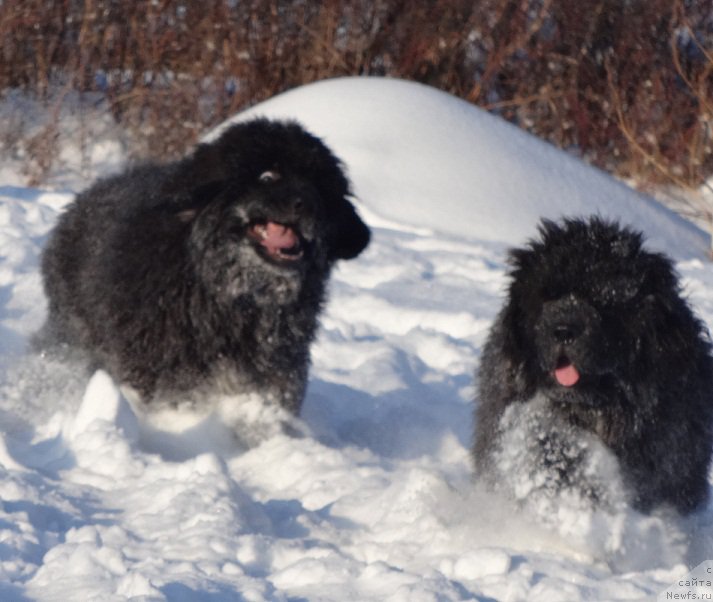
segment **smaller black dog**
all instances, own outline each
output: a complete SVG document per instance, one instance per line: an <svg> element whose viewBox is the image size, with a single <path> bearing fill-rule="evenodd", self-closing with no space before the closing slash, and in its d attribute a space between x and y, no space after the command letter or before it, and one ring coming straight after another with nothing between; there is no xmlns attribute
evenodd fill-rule
<svg viewBox="0 0 713 602"><path fill-rule="evenodd" d="M81 194L60 218L43 254L42 268L49 307L48 321L37 340L42 349L77 348L88 354L95 366L105 368L115 379L135 390L143 401L200 402L206 394L254 393L295 413L300 409L307 381L310 343L313 339L329 273L336 260L354 258L365 248L371 235L350 202L350 188L339 161L322 142L295 123L260 119L231 126L214 142L198 146L194 153L175 163L142 166L100 182Z"/></svg>
<svg viewBox="0 0 713 602"><path fill-rule="evenodd" d="M478 470L499 483L515 480L552 491L569 488L583 492L585 498L601 499L609 476L596 475L595 465L608 453L618 467L628 501L641 512L668 504L684 514L701 506L709 496L708 474L713 443L713 367L710 338L682 296L670 259L642 248L642 234L600 218L567 220L560 224L544 221L540 227L541 238L511 252L512 278L506 303L495 321L483 352L479 374L479 397L473 453ZM592 455L597 446L606 452Z"/></svg>

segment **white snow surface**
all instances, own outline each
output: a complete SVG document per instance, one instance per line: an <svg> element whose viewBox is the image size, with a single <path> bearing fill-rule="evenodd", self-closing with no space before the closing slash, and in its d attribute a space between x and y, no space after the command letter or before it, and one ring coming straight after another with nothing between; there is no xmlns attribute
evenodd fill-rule
<svg viewBox="0 0 713 602"><path fill-rule="evenodd" d="M412 82L374 78L346 78L315 83L277 96L237 116L236 121L262 116L298 120L327 143L345 161L355 185L355 193L370 214L390 221L462 238L518 244L534 235L533 225L541 218L594 214L620 219L648 233L652 246L673 254L686 256L703 252L708 247L706 237L649 197L637 193L598 170L494 116L442 91ZM216 136L231 120L211 133Z"/></svg>
<svg viewBox="0 0 713 602"><path fill-rule="evenodd" d="M391 80L362 78L333 80L305 86L252 108L237 119L258 115L295 118L325 140L346 164L362 214L373 228L373 242L361 257L337 266L313 354L311 377L303 412L291 435L269 427L250 447L238 442L228 424L268 423L258 399L225 399L213 415L166 411L150 418L136 414L109 375L99 371L88 380L71 365L54 364L27 351L28 340L45 316L38 260L45 238L71 194L0 185L0 601L166 600L173 601L564 601L653 599L703 560L713 558L713 518L709 509L686 521L665 515L643 516L625 507L609 513L592 511L574 502L519 507L484 490L470 463L475 389L474 373L489 326L501 304L507 280L505 251L535 235L538 218L599 213L644 229L653 246L673 254L690 301L707 325L713 325L713 267L706 258L707 236L656 203L502 121L448 95L420 85Z"/></svg>

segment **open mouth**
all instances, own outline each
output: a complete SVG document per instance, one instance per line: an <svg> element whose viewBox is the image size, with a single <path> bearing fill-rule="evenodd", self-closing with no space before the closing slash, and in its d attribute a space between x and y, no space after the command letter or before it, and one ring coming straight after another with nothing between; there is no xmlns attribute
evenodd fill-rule
<svg viewBox="0 0 713 602"><path fill-rule="evenodd" d="M562 356L558 360L556 367L553 372L553 375L558 384L564 387L574 387L579 381L581 376L580 373L572 362L566 356Z"/></svg>
<svg viewBox="0 0 713 602"><path fill-rule="evenodd" d="M258 248L269 258L279 262L296 262L304 257L304 245L302 237L298 230L293 226L271 221L257 221L250 224L248 228L248 236L257 244Z"/></svg>

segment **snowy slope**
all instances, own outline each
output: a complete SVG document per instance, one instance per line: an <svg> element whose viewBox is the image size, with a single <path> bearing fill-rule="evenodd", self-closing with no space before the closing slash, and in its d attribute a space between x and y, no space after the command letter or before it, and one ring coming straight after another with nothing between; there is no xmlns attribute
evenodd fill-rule
<svg viewBox="0 0 713 602"><path fill-rule="evenodd" d="M713 557L711 516L707 513L687 525L665 517L642 517L630 511L611 516L562 506L549 527L480 489L467 456L472 432L473 374L487 330L501 302L505 279L504 249L534 235L538 216L597 212L618 216L645 229L654 244L674 252L689 296L702 317L713 326L713 267L705 260L706 237L659 206L562 153L449 96L422 86L389 80L346 79L307 86L262 104L247 113L298 117L344 158L361 208L374 230L374 242L363 256L336 269L318 341L313 350L313 368L299 437L270 432L252 448L239 447L218 416L165 415L151 425L135 415L106 374L96 373L89 383L67 366L52 365L24 353L28 336L42 323L44 308L37 265L45 235L70 195L0 185L0 600L285 600L424 601L447 600L632 600L655 596L702 559ZM236 400L225 400L222 414L234 417Z"/></svg>
<svg viewBox="0 0 713 602"><path fill-rule="evenodd" d="M407 224L465 238L518 244L533 234L533 224L541 217L594 213L620 218L647 232L654 247L685 256L707 248L705 239L689 225L658 204L560 150L455 97L417 83L377 78L345 78L319 82L282 94L237 116L236 120L259 116L297 119L326 141L347 163L355 184L355 192L371 213L399 224Z"/></svg>

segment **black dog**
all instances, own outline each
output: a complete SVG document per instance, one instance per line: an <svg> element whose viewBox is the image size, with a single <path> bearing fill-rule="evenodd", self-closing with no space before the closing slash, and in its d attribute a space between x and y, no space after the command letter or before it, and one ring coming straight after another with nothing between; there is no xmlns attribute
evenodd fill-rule
<svg viewBox="0 0 713 602"><path fill-rule="evenodd" d="M524 414L530 436L520 450L530 456L529 470L543 469L548 476L543 486L576 487L591 499L601 492L586 457L593 444L603 444L615 458L629 503L644 512L660 505L671 505L684 514L702 505L708 499L708 474L713 440L713 365L710 342L704 327L684 301L670 260L642 248L642 234L595 217L589 220L568 220L559 225L545 220L540 227L541 239L511 253L512 277L506 304L496 319L484 349L479 374L479 403L476 413L476 435L473 452L477 468L494 480L507 480L499 460L518 451L502 449L514 441L509 432Z"/></svg>
<svg viewBox="0 0 713 602"><path fill-rule="evenodd" d="M295 123L259 119L229 127L217 141L199 146L189 157L171 164L142 166L100 182L78 196L59 221L43 254L42 267L49 308L48 320L37 340L44 349L77 348L87 351L95 366L103 367L120 382L133 388L145 403L159 398L176 403L188 399L195 402L205 393L255 393L297 414L303 399L309 363L309 345L313 339L329 273L336 260L354 258L367 246L371 234L349 201L350 188L339 161L322 142Z"/></svg>

